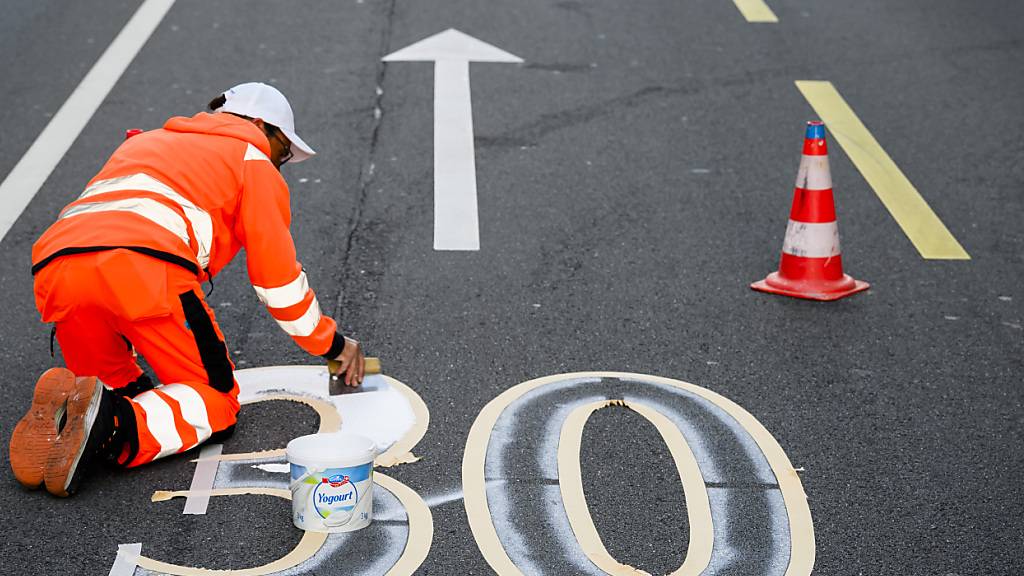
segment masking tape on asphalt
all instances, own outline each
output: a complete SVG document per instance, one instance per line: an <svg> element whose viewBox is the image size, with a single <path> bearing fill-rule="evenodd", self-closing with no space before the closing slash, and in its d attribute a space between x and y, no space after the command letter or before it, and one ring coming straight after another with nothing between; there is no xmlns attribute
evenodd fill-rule
<svg viewBox="0 0 1024 576"><path fill-rule="evenodd" d="M204 446L201 450L187 498L182 514L191 515L201 515L206 514L211 493L219 465L218 457L222 454L223 445L218 443Z"/></svg>
<svg viewBox="0 0 1024 576"><path fill-rule="evenodd" d="M572 411L566 418L561 429L557 455L559 486L564 510L578 542L587 558L603 571L614 576L650 576L649 573L619 562L612 557L604 545L594 524L584 492L581 468L581 453L583 429L593 412L611 405L615 401L599 401L581 406Z"/></svg>
<svg viewBox="0 0 1024 576"><path fill-rule="evenodd" d="M374 483L384 488L397 497L406 511L408 522L408 537L405 548L401 556L394 566L387 572L385 576L412 576L425 559L429 552L433 538L433 526L432 515L429 508L420 495L412 489L380 472L374 472Z"/></svg>
<svg viewBox="0 0 1024 576"><path fill-rule="evenodd" d="M318 433L337 432L341 427L341 417L334 405L327 401L315 398L289 395L267 395L257 397L244 401L241 405L246 405L264 401L283 400L305 404L316 410L320 420ZM236 461L285 457L287 451L283 448L279 449L222 455L216 458L220 461Z"/></svg>
<svg viewBox="0 0 1024 576"><path fill-rule="evenodd" d="M375 459L375 467L389 468L400 464L418 462L420 458L410 451L424 436L429 424L429 410L420 396L405 384L389 376L383 376L390 386L406 398L414 415L414 424L404 435L387 450ZM328 401L304 396L282 395L268 395L254 397L241 403L244 405L271 400L287 400L305 404L313 408L320 417L319 433L338 431L341 427L341 417L334 405ZM222 455L217 458L221 461L240 461L258 459L280 458L286 456L286 450L279 449Z"/></svg>
<svg viewBox="0 0 1024 576"><path fill-rule="evenodd" d="M799 477L782 448L763 425L738 404L714 392L689 383L662 377L631 373L609 372L580 372L548 376L525 382L508 389L490 402L482 409L472 426L467 440L462 469L464 493L464 504L471 530L486 561L499 576L523 575L505 551L495 529L487 500L484 467L490 435L497 420L506 408L526 393L546 385L561 381L582 378L611 378L659 383L697 395L714 404L734 418L754 440L770 465L777 479L784 501L789 522L791 548L789 564L784 576L809 576L814 565L815 541L811 513Z"/></svg>
<svg viewBox="0 0 1024 576"><path fill-rule="evenodd" d="M696 458L678 427L667 417L653 408L638 402L623 402L622 404L641 415L654 425L661 435L673 458L683 487L684 497L688 515L689 537L685 559L680 567L669 576L695 576L701 574L710 564L713 548L714 535L713 522L707 488Z"/></svg>
<svg viewBox="0 0 1024 576"><path fill-rule="evenodd" d="M664 415L643 404L621 400L593 402L578 408L569 414L563 424L558 447L558 476L564 507L571 526L583 551L594 564L609 574L620 576L628 576L648 573L617 561L608 553L593 522L583 488L581 466L581 451L583 428L594 411L611 406L629 408L646 419L656 427L672 456L682 483L688 516L690 538L683 565L670 576L696 576L702 573L710 563L713 545L713 524L708 493L696 459L679 429Z"/></svg>
<svg viewBox="0 0 1024 576"><path fill-rule="evenodd" d="M397 497L406 511L408 522L408 540L401 556L388 572L386 576L411 576L422 563L429 552L433 538L433 527L432 514L420 495L400 482L380 472L374 472L374 483ZM260 567L238 570L213 570L173 565L137 555L137 565L148 570L179 576L264 576L298 566L316 554L326 541L328 534L306 531L297 546L287 555L280 559ZM260 487L241 487L225 489L214 489L209 494L213 496L262 495L275 496L287 500L291 499L291 490ZM190 491L157 491L152 497L153 502L166 501L176 497L187 497ZM120 548L118 558L122 558Z"/></svg>
<svg viewBox="0 0 1024 576"><path fill-rule="evenodd" d="M290 490L264 487L237 487L235 488L226 488L214 489L209 491L210 496L261 495L274 496L290 500L291 496ZM152 502L163 502L178 497L188 497L190 493L187 489L180 491L155 491L151 499Z"/></svg>
<svg viewBox="0 0 1024 576"><path fill-rule="evenodd" d="M132 544L119 544L118 551L114 563L107 576L133 576L136 570L141 553L142 543L134 543Z"/></svg>
<svg viewBox="0 0 1024 576"><path fill-rule="evenodd" d="M407 400L414 414L414 424L405 434L386 451L375 458L375 467L391 467L399 464L415 462L421 459L410 452L414 446L422 439L429 425L429 410L420 396L413 390L403 383L391 377L384 376L389 385L404 396Z"/></svg>
<svg viewBox="0 0 1024 576"><path fill-rule="evenodd" d="M174 565L142 556L138 560L138 566L151 571L178 576L207 576L211 575L230 576L264 576L292 568L309 559L322 547L329 534L305 531L297 546L284 557L259 567L236 570L215 570ZM210 496L263 495L275 496L287 500L291 499L291 490L256 487L241 487L243 488L215 489L210 492ZM153 502L165 501L177 497L187 497L190 491L157 491L152 498Z"/></svg>
<svg viewBox="0 0 1024 576"><path fill-rule="evenodd" d="M559 483L566 515L581 547L591 562L609 574L625 576L648 573L616 561L606 550L591 517L582 484L581 451L583 428L594 411L611 406L619 406L631 409L653 424L669 449L677 468L683 487L690 529L690 537L684 563L671 576L695 576L701 574L710 563L713 545L713 524L708 493L696 459L679 429L666 416L643 404L621 400L595 402L579 407L570 413L563 424L558 449L558 467Z"/></svg>

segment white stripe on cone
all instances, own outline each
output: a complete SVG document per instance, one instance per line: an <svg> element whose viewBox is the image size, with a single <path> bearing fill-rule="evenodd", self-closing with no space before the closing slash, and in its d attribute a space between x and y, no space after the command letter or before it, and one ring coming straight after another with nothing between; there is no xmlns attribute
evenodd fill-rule
<svg viewBox="0 0 1024 576"><path fill-rule="evenodd" d="M832 189L832 181L830 173L828 158L827 156L816 156L803 155L800 164L796 181L796 187L808 190L828 190Z"/></svg>
<svg viewBox="0 0 1024 576"><path fill-rule="evenodd" d="M833 257L840 255L840 247L837 221L826 223L807 223L789 220L782 252L796 257L819 258Z"/></svg>

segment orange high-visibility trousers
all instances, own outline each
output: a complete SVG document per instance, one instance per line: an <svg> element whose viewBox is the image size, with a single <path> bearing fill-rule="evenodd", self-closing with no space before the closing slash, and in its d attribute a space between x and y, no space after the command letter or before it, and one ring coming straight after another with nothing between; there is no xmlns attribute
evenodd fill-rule
<svg viewBox="0 0 1024 576"><path fill-rule="evenodd" d="M238 389L224 339L195 275L183 268L124 248L62 257L40 270L35 278L35 297L44 322L55 322L57 338L68 368L78 376L96 376L110 388L122 388L143 374L132 350L144 357L163 385L132 398L136 435L129 434L129 443L118 462L132 467L192 448L235 424L239 408Z"/></svg>

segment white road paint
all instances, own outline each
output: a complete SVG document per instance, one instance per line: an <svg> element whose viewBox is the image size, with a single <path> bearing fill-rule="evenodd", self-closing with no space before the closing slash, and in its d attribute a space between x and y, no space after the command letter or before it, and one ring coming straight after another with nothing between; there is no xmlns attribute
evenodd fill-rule
<svg viewBox="0 0 1024 576"><path fill-rule="evenodd" d="M506 472L502 458L498 457L510 443L519 438L516 428L520 408L540 396L571 389L588 384L601 383L599 378L575 378L551 384L541 389L528 392L507 407L495 423L490 435L485 463L485 477L501 479L510 476ZM550 452L549 459L538 463L542 474L540 477L557 481L557 462L556 458L558 434L561 424L560 420L554 424L549 424L546 437L551 439L541 450L546 453ZM563 419L572 409L562 409L559 413Z"/></svg>
<svg viewBox="0 0 1024 576"><path fill-rule="evenodd" d="M592 563L581 548L574 534L565 509L559 484L540 487L541 496L549 523L557 534L562 556L573 563L580 574L592 576L601 576L605 573ZM582 396L570 402L560 404L557 410L546 422L537 463L542 477L548 475L558 479L558 464L557 460L558 446L562 427L569 414L579 407L603 399L603 396ZM556 386L563 386L556 384L548 388L534 391L528 394L551 391ZM519 405L525 405L520 398ZM500 497L507 497L503 492Z"/></svg>
<svg viewBox="0 0 1024 576"><path fill-rule="evenodd" d="M240 386L239 401L244 402L268 395L285 394L317 398L331 402L340 414L344 431L354 431L375 441L379 454L403 437L415 423L416 417L407 398L388 384L385 378L379 375L370 375L365 378L362 387L365 391L334 396L330 396L327 367L307 366L275 366L240 370L234 372Z"/></svg>
<svg viewBox="0 0 1024 576"><path fill-rule="evenodd" d="M290 473L290 464L286 463L271 463L269 464L262 464L252 465L252 468L259 469L267 472L274 473Z"/></svg>
<svg viewBox="0 0 1024 576"><path fill-rule="evenodd" d="M454 29L449 29L383 57L384 62L415 61L433 61L435 65L434 133L434 250L475 251L480 249L477 192L469 68L469 62L523 63L522 59Z"/></svg>
<svg viewBox="0 0 1024 576"><path fill-rule="evenodd" d="M710 401L694 394L688 394L672 387L656 382L650 382L649 385L681 396L698 405L706 412L711 414L733 434L734 439L743 449L749 462L754 468L758 482L769 484L777 482L776 476L765 456L748 432L730 415ZM697 427L690 423L686 417L670 406L641 396L623 395L628 401L644 401L667 416L679 427L698 460L703 476L707 482L722 482L726 480L717 463L715 453L706 447L709 442L705 434Z"/></svg>
<svg viewBox="0 0 1024 576"><path fill-rule="evenodd" d="M59 163L129 65L173 5L175 0L145 0L104 52L26 152L0 185L0 196L5 204L0 214L0 240L2 240Z"/></svg>
<svg viewBox="0 0 1024 576"><path fill-rule="evenodd" d="M429 508L432 508L464 499L462 490L457 490L446 493L429 497L425 497L424 501ZM374 509L374 521L398 521L407 519L405 508L399 507L389 509L382 512Z"/></svg>

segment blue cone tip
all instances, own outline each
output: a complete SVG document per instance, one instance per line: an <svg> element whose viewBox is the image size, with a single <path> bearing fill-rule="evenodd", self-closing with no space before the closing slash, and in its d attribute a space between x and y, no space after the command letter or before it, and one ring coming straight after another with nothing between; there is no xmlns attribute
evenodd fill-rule
<svg viewBox="0 0 1024 576"><path fill-rule="evenodd" d="M819 121L812 121L807 124L805 139L821 139L825 137L825 127L823 123Z"/></svg>

